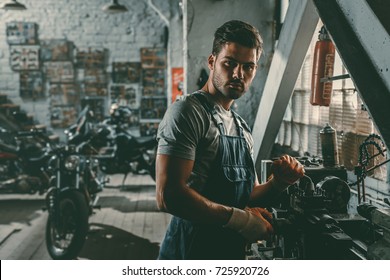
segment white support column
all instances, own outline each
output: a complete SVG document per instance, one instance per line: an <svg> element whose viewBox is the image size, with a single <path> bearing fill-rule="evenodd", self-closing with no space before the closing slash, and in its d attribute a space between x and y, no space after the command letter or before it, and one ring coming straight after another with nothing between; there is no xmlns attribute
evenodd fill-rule
<svg viewBox="0 0 390 280"><path fill-rule="evenodd" d="M183 16L183 73L183 79L184 77L183 84L183 93L186 94L188 93L188 79L187 75L188 71L188 21L188 2L187 0L183 0L182 2Z"/></svg>
<svg viewBox="0 0 390 280"><path fill-rule="evenodd" d="M338 4L343 12L348 22L360 41L362 46L377 70L379 75L384 82L387 88L390 89L390 36L378 19L378 18L368 5L366 0L356 0L352 1L344 0L337 0Z"/></svg>
<svg viewBox="0 0 390 280"><path fill-rule="evenodd" d="M268 158L278 132L287 106L292 93L299 73L316 27L318 23L319 17L311 0L291 0L271 65L262 96L253 128L254 144L254 155L257 169L259 169L261 160Z"/></svg>

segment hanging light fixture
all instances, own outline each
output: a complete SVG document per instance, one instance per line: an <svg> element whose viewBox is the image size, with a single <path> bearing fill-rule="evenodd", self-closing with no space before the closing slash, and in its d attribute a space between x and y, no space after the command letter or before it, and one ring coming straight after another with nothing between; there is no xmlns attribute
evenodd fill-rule
<svg viewBox="0 0 390 280"><path fill-rule="evenodd" d="M128 10L125 6L118 3L118 0L112 0L112 3L106 5L102 7L102 10L107 13L112 14L120 13L125 12L129 11Z"/></svg>
<svg viewBox="0 0 390 280"><path fill-rule="evenodd" d="M0 6L1 9L8 10L25 10L27 9L25 5L20 3L19 2L15 0L11 0L4 3Z"/></svg>

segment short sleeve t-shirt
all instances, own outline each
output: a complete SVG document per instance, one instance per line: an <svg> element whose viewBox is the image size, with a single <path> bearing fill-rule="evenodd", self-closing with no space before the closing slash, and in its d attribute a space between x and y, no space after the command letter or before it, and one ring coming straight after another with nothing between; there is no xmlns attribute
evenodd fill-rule
<svg viewBox="0 0 390 280"><path fill-rule="evenodd" d="M170 105L167 110L159 126L157 135L158 145L157 153L168 155L190 160L194 160L194 167L188 182L189 186L193 187L196 189L204 185L209 175L217 153L219 145L219 131L211 116L195 96L190 94ZM221 106L213 101L213 100L206 92L198 91L206 97L208 102L213 105L223 122L225 131L227 135L236 136L238 135L237 127L231 110L226 110ZM244 128L244 135L251 153L253 156L253 139L249 131Z"/></svg>

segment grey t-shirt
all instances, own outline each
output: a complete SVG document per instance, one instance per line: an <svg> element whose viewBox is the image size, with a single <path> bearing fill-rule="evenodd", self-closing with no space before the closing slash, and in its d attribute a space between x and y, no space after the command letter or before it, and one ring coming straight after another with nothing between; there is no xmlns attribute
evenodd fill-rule
<svg viewBox="0 0 390 280"><path fill-rule="evenodd" d="M209 176L211 167L217 154L219 143L219 131L211 116L205 109L196 97L191 94L186 96L170 105L161 122L157 133L158 147L157 153L169 155L185 159L194 160L194 167L188 182L188 184L196 189L201 188ZM238 131L231 111L225 109L214 101L208 94L201 92L214 107L223 122L226 134L233 136L238 135ZM251 153L253 156L253 139L249 131L244 129L244 135Z"/></svg>

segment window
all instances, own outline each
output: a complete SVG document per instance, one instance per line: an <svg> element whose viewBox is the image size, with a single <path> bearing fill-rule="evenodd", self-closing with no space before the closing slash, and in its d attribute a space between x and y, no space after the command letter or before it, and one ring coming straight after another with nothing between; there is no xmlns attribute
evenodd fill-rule
<svg viewBox="0 0 390 280"><path fill-rule="evenodd" d="M353 172L358 163L359 157L359 146L372 134L379 135L355 87L353 82L350 78L337 80L333 81L333 89L330 106L329 107L319 106L314 106L310 104L311 87L311 73L312 69L314 48L318 33L316 32L314 36L298 78L295 87L276 140L276 144L289 148L299 153L299 155L315 156L322 157L321 153L320 130L328 123L337 131L337 138L339 163L345 166L348 171L351 182L356 181L356 177ZM388 193L388 187L385 183L388 177L386 164L374 169L368 176L383 182L382 190L379 183L372 187L377 191L373 195L376 199L381 195ZM343 65L341 59L336 51L335 63L333 76L347 75L347 71ZM378 153L378 147L385 150L385 147L381 140L370 136L370 140L375 141L377 145L367 145L370 155L374 155ZM381 163L386 160L386 157L380 155L374 157L369 163L368 168ZM323 25L319 24L318 30Z"/></svg>

